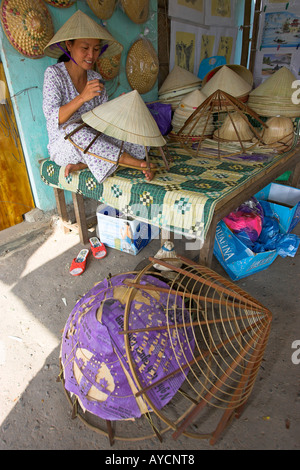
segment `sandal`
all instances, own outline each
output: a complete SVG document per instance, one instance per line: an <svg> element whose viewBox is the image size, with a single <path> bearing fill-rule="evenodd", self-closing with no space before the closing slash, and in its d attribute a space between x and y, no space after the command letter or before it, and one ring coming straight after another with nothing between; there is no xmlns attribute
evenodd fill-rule
<svg viewBox="0 0 300 470"><path fill-rule="evenodd" d="M103 243L96 237L93 237L89 239L93 256L97 259L101 259L105 257L107 253L106 249Z"/></svg>
<svg viewBox="0 0 300 470"><path fill-rule="evenodd" d="M86 261L89 251L88 249L82 249L79 253L76 258L74 258L72 262L70 267L70 271L69 271L71 275L76 276L80 275L84 272L86 265Z"/></svg>

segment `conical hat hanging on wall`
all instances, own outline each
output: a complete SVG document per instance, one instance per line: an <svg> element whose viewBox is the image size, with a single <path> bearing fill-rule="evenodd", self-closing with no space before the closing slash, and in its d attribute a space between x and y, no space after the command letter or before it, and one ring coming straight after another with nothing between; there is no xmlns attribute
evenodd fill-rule
<svg viewBox="0 0 300 470"><path fill-rule="evenodd" d="M144 23L147 21L149 12L149 0L121 0L121 4L126 14L134 23L139 24Z"/></svg>
<svg viewBox="0 0 300 470"><path fill-rule="evenodd" d="M138 92L134 89L133 91L106 102L81 116L82 120L91 127L105 134L120 140L145 146L163 147L166 143L154 119Z"/></svg>
<svg viewBox="0 0 300 470"><path fill-rule="evenodd" d="M64 42L68 40L86 38L95 38L110 42L117 42L109 32L86 14L79 10L73 14L57 32L46 46L44 50L45 55L55 58L59 58L63 52L59 46L62 42L64 44L61 46L65 49Z"/></svg>
<svg viewBox="0 0 300 470"><path fill-rule="evenodd" d="M87 0L87 3L95 15L99 18L103 20L109 19L112 15L114 12L116 4L116 0L102 0L100 3L99 0Z"/></svg>
<svg viewBox="0 0 300 470"><path fill-rule="evenodd" d="M201 91L208 97L212 95L215 91L219 90L224 91L232 96L236 97L242 97L249 94L252 88L252 86L242 78L235 72L225 65L202 87Z"/></svg>
<svg viewBox="0 0 300 470"><path fill-rule="evenodd" d="M159 94L165 93L169 91L180 89L190 86L195 85L200 85L201 81L197 76L190 72L176 65L172 70L163 83L159 90Z"/></svg>
<svg viewBox="0 0 300 470"><path fill-rule="evenodd" d="M4 32L11 45L20 53L25 56L34 59L43 57L44 53L44 48L53 35L54 31L51 17L47 8L42 0L2 0L0 11L0 17Z"/></svg>
<svg viewBox="0 0 300 470"><path fill-rule="evenodd" d="M74 4L75 2L75 0L45 0L46 2L52 6L59 8L67 8Z"/></svg>

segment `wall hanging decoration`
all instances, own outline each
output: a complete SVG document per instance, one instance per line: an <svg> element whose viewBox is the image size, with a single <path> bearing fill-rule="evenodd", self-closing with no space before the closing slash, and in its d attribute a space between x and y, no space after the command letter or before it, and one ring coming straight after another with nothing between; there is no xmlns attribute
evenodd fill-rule
<svg viewBox="0 0 300 470"><path fill-rule="evenodd" d="M240 416L252 392L262 362L270 331L272 318L271 312L246 292L208 268L177 255L176 259L181 262L181 266L174 265L171 258L149 258L150 264L140 271L112 276L98 283L77 302L66 323L62 337L60 358L61 370L58 380L62 381L67 398L73 410L72 418L78 418L92 429L108 437L112 446L116 440L135 441L155 438L162 442L165 432L170 431L175 442L182 436L192 439L206 439L213 445L224 431L232 418ZM162 273L163 268L174 273L173 280L167 280ZM213 431L206 430L209 423Z"/></svg>
<svg viewBox="0 0 300 470"><path fill-rule="evenodd" d="M159 68L159 63L157 54L151 42L147 39L143 37L134 42L134 43L130 48L127 55L126 64L126 73L127 79L131 88L137 90L140 94L144 94L150 91L154 86L158 76Z"/></svg>
<svg viewBox="0 0 300 470"><path fill-rule="evenodd" d="M137 91L133 91L106 102L81 116L83 122L69 134L64 138L68 139L75 145L71 136L85 126L89 126L98 131L96 138L100 137L101 133L115 138L121 141L141 145L145 147L147 167L150 170L150 162L147 147L159 147L165 167L170 169L162 147L166 147L166 142L146 105ZM81 150L104 160L110 161L102 157L91 153L88 150L95 139L86 148ZM119 165L142 170L141 167L134 167L123 164ZM119 157L122 153L122 145L121 147Z"/></svg>
<svg viewBox="0 0 300 470"><path fill-rule="evenodd" d="M123 8L125 13L134 23L139 24L144 23L147 21L149 13L149 0L121 0L121 4Z"/></svg>
<svg viewBox="0 0 300 470"><path fill-rule="evenodd" d="M66 50L65 41L68 40L80 38L99 38L104 41L104 46L101 51L103 53L108 47L108 45L117 42L107 29L98 24L90 17L80 10L77 10L64 24L51 39L46 46L44 50L45 55L55 58L59 58Z"/></svg>
<svg viewBox="0 0 300 470"><path fill-rule="evenodd" d="M194 1L186 0L174 0L168 2L168 13L169 17L181 19L181 20L199 24L204 24L204 14L205 0L192 0Z"/></svg>
<svg viewBox="0 0 300 470"><path fill-rule="evenodd" d="M0 10L0 17L4 33L12 46L20 53L28 58L37 59L43 57L44 53L44 48L53 35L54 31L52 19L45 4L42 0L2 0Z"/></svg>
<svg viewBox="0 0 300 470"><path fill-rule="evenodd" d="M116 6L117 0L87 0L88 5L96 16L102 20L106 20L110 18L113 14Z"/></svg>
<svg viewBox="0 0 300 470"><path fill-rule="evenodd" d="M59 8L67 8L71 6L75 3L75 0L44 0L50 5Z"/></svg>
<svg viewBox="0 0 300 470"><path fill-rule="evenodd" d="M120 43L116 42L102 41L102 47L104 51L99 57L96 62L96 67L99 72L105 81L109 81L118 76L120 70L121 58L123 47Z"/></svg>
<svg viewBox="0 0 300 470"><path fill-rule="evenodd" d="M235 25L235 20L236 0L205 0L205 25L233 26Z"/></svg>

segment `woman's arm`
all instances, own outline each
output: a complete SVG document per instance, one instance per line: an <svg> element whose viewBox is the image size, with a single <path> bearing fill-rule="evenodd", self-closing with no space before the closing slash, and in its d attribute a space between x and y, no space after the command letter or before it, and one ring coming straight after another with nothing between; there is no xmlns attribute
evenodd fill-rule
<svg viewBox="0 0 300 470"><path fill-rule="evenodd" d="M59 112L59 125L63 124L68 121L71 117L84 103L89 101L104 92L104 86L97 78L88 82L87 83L83 91L76 97L68 103L60 107Z"/></svg>

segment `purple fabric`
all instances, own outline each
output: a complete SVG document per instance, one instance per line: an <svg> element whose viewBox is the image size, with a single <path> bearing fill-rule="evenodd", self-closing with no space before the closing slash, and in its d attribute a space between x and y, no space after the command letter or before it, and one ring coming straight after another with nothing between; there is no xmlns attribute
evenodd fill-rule
<svg viewBox="0 0 300 470"><path fill-rule="evenodd" d="M132 377L126 354L124 335L118 333L123 330L124 312L125 304L114 298L113 289L117 286L122 286L125 278L135 278L133 274L117 275L109 280L102 281L87 293L75 306L66 324L62 339L61 358L64 370L65 388L76 395L84 408L103 419L114 420L137 418L142 414L123 368ZM177 369L191 359L194 345L191 328L172 329L170 336L167 330L148 331L129 334L131 355L141 387L147 386ZM181 310L182 302L180 297L161 292L157 301L157 293L142 291L145 301L141 302L140 297L134 298L130 307L130 323L129 328L133 329L166 325L166 320L170 324L174 323L174 318L166 318L166 307L168 302L169 311L174 316L174 301L177 309L176 319L177 323L190 321L187 311ZM148 391L147 395L153 405L160 409L170 401L185 379L185 372L180 372ZM167 284L149 275L143 277L142 282L166 288ZM93 387L104 394L101 400L92 398ZM74 368L80 371L81 377L78 384L74 374ZM101 323L96 317L99 307L102 307ZM106 372L106 379L101 374L101 370Z"/></svg>

